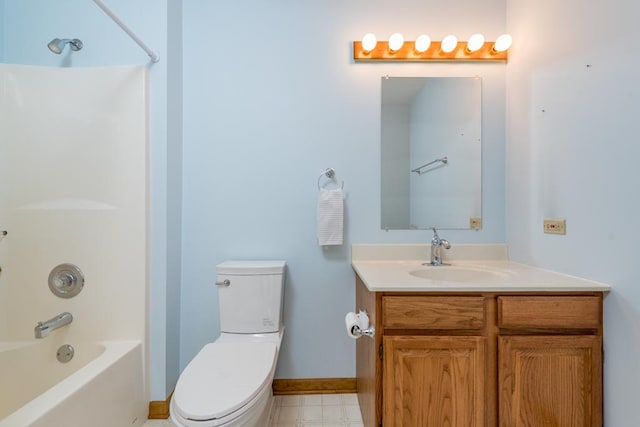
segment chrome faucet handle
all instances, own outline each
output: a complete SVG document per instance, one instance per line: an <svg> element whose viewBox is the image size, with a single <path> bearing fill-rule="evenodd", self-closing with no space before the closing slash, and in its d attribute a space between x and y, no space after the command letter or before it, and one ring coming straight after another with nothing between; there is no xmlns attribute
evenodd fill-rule
<svg viewBox="0 0 640 427"><path fill-rule="evenodd" d="M430 262L425 264L434 266L449 265L449 264L443 262L442 257L442 246L446 249L450 249L451 247L450 243L445 239L440 238L435 227L430 227L433 231L434 235L431 241L431 253Z"/></svg>
<svg viewBox="0 0 640 427"><path fill-rule="evenodd" d="M434 234L432 240L432 244L439 244L440 240L441 240L439 236L435 227L433 227L431 228Z"/></svg>
<svg viewBox="0 0 640 427"><path fill-rule="evenodd" d="M433 230L434 234L433 238L431 243L434 245L442 246L446 249L450 249L451 246L448 240L440 238L435 227L430 228Z"/></svg>

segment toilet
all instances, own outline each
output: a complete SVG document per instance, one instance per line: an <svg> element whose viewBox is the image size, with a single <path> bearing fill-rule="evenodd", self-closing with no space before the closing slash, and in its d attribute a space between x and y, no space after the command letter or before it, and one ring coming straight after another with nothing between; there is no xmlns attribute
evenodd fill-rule
<svg viewBox="0 0 640 427"><path fill-rule="evenodd" d="M272 383L284 330L283 319L283 309L285 261L226 261L216 266L221 333L217 341L205 345L181 373L170 402L170 418L176 427L262 427L268 425L273 408Z"/></svg>

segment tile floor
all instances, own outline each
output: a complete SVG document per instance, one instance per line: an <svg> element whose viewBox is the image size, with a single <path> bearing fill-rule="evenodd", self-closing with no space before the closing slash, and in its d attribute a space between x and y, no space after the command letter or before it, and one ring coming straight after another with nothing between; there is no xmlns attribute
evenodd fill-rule
<svg viewBox="0 0 640 427"><path fill-rule="evenodd" d="M308 395L276 396L273 421L270 427L363 427L362 420L356 394L324 394L320 395ZM142 427L173 427L169 420L148 420Z"/></svg>

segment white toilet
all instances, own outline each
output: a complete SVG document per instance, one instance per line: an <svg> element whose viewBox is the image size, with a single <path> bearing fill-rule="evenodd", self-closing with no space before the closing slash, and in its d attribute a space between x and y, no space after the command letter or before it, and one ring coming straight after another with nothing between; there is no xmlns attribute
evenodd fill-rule
<svg viewBox="0 0 640 427"><path fill-rule="evenodd" d="M171 421L178 427L267 427L273 408L272 384L284 328L282 321L285 267L285 261L226 261L216 267L220 315L221 335L215 342L205 345L184 370L180 376L171 400L170 409Z"/></svg>

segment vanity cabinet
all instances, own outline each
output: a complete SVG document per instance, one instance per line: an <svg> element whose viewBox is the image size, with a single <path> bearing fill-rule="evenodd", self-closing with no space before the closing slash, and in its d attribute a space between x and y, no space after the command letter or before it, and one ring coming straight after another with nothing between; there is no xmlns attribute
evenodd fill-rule
<svg viewBox="0 0 640 427"><path fill-rule="evenodd" d="M484 293L370 292L357 276L356 281L356 309L366 309L376 330L375 338L362 337L356 342L358 395L365 427L393 427L460 426L491 427L544 426L602 426L602 292L526 293Z"/></svg>

